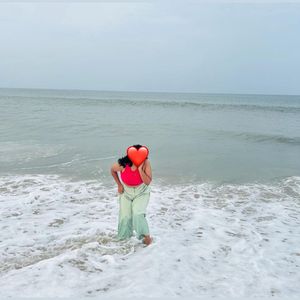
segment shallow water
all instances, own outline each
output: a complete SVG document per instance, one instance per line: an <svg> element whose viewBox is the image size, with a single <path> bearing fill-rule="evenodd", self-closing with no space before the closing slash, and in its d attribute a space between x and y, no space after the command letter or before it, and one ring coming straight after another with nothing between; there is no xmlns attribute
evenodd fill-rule
<svg viewBox="0 0 300 300"><path fill-rule="evenodd" d="M21 176L0 177L1 232L0 269L0 296L83 296L93 295L120 296L142 296L146 290L151 290L151 296L169 296L222 295L232 297L249 296L267 297L272 295L293 297L299 295L300 265L299 237L300 233L300 177L291 177L272 185L258 184L237 185L233 184L216 185L211 183L174 185L153 185L147 217L155 243L146 248L134 237L126 241L116 241L116 233L118 206L117 192L115 186L107 186L98 181L70 181L55 175L27 175Z"/></svg>
<svg viewBox="0 0 300 300"><path fill-rule="evenodd" d="M111 296L143 296L146 290L151 292L151 296L181 296L268 297L273 296L295 298L299 297L300 239L300 102L298 96L268 96L128 93L74 91L1 90L0 97L0 297ZM127 146L137 143L149 146L153 177L147 217L154 243L146 248L135 237L125 241L116 241L118 209L117 189L109 170L110 165L125 154Z"/></svg>
<svg viewBox="0 0 300 300"><path fill-rule="evenodd" d="M42 174L57 174L79 179L94 179L99 177L108 184L111 180L109 168L112 163L125 154L128 146L134 144L143 144L148 146L155 177L170 183L180 183L206 181L229 182L269 182L275 179L291 176L300 176L300 96L227 95L110 92L0 89L0 174L25 174L29 173Z"/></svg>

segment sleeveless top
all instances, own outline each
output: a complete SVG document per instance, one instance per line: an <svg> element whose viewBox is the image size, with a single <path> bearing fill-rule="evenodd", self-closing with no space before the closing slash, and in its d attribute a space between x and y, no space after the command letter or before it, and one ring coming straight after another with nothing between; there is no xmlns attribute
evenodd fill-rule
<svg viewBox="0 0 300 300"><path fill-rule="evenodd" d="M144 182L143 181L140 175L138 168L136 170L132 171L130 166L128 165L130 164L126 164L125 169L126 170L121 171L121 178L124 183L130 186L135 186L140 184Z"/></svg>

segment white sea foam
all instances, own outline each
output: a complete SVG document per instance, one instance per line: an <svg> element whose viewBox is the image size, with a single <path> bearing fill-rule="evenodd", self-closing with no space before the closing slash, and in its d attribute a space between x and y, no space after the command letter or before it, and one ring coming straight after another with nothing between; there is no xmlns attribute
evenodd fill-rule
<svg viewBox="0 0 300 300"><path fill-rule="evenodd" d="M118 209L117 189L97 181L71 181L55 175L0 176L0 205L1 209L0 224L0 296L33 297L95 296L99 295L114 296L199 296L203 295L214 296L241 297L250 296L254 297L285 296L291 298L299 296L300 269L300 177L291 177L273 184L223 185L204 183L172 186L153 183L147 217L154 243L146 248L136 238L125 241L116 241Z"/></svg>

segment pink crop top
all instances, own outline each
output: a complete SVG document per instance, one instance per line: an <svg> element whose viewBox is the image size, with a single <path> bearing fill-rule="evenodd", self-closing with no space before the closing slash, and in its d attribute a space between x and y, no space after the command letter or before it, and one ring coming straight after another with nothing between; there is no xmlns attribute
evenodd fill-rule
<svg viewBox="0 0 300 300"><path fill-rule="evenodd" d="M121 170L121 178L124 183L130 186L135 186L140 184L144 182L143 181L141 177L138 169L137 169L134 171L132 171L130 166L128 165L130 164L126 164L125 168L122 172Z"/></svg>

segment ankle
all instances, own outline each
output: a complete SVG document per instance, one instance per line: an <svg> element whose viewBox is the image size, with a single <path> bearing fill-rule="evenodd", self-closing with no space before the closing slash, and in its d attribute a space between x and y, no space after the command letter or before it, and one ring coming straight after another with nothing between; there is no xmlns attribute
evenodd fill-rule
<svg viewBox="0 0 300 300"><path fill-rule="evenodd" d="M143 243L147 245L151 244L153 239L152 239L150 235L145 235L143 241Z"/></svg>

